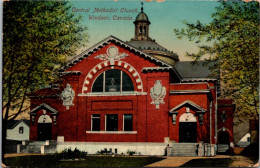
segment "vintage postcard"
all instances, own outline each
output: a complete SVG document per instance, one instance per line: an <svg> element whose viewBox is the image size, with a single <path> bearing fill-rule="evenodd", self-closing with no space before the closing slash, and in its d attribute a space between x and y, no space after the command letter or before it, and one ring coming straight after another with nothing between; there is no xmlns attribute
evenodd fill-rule
<svg viewBox="0 0 260 168"><path fill-rule="evenodd" d="M10 1L3 1L2 87L2 166L47 167L214 167L250 167L259 165L259 94L259 1L211 1L187 0L183 1L171 0L123 0L49 1Z"/></svg>

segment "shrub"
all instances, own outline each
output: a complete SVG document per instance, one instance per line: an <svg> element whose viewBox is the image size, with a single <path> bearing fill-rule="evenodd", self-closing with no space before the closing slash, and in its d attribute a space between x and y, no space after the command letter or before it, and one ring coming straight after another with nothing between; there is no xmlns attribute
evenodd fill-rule
<svg viewBox="0 0 260 168"><path fill-rule="evenodd" d="M128 150L127 153L129 156L132 156L137 153L134 151L132 151Z"/></svg>
<svg viewBox="0 0 260 168"><path fill-rule="evenodd" d="M60 153L56 153L52 156L56 159L54 160L69 159L82 159L86 157L87 153L88 152L78 150L76 147L73 152L70 147L69 149L66 149L64 150Z"/></svg>
<svg viewBox="0 0 260 168"><path fill-rule="evenodd" d="M108 149L106 148L103 149L105 150L97 151L97 154L102 154L100 155L107 154L114 154L112 151L111 147L110 150L106 150Z"/></svg>

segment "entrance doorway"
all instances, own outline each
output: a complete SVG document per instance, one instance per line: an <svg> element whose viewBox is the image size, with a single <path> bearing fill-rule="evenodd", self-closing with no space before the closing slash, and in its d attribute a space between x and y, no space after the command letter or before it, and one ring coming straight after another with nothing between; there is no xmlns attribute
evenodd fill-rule
<svg viewBox="0 0 260 168"><path fill-rule="evenodd" d="M217 152L218 153L226 153L224 154L231 152L229 149L230 149L230 147L229 134L225 131L221 131L220 133L219 131L218 137Z"/></svg>
<svg viewBox="0 0 260 168"><path fill-rule="evenodd" d="M229 140L229 134L225 131L221 131L219 134L219 144L229 144L230 143Z"/></svg>
<svg viewBox="0 0 260 168"><path fill-rule="evenodd" d="M191 113L185 113L181 115L179 121L179 142L186 142L193 143L197 142L197 121L195 116Z"/></svg>
<svg viewBox="0 0 260 168"><path fill-rule="evenodd" d="M179 142L197 142L197 123L193 122L180 122L179 125Z"/></svg>
<svg viewBox="0 0 260 168"><path fill-rule="evenodd" d="M39 123L38 126L38 140L40 141L51 140L52 138L52 123Z"/></svg>
<svg viewBox="0 0 260 168"><path fill-rule="evenodd" d="M37 138L39 141L52 140L52 120L49 115L44 114L39 117L38 122Z"/></svg>

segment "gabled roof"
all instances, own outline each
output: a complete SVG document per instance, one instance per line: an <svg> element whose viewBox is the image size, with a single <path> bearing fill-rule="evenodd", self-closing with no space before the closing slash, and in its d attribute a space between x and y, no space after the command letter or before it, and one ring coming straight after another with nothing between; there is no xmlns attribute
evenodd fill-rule
<svg viewBox="0 0 260 168"><path fill-rule="evenodd" d="M197 112L206 112L206 110L200 106L189 100L187 100L185 101L171 109L169 112L171 113L178 112L176 111L182 107L187 104L191 106L196 109L197 109Z"/></svg>
<svg viewBox="0 0 260 168"><path fill-rule="evenodd" d="M11 121L8 121L7 125L7 129L12 129L16 127L19 123L23 122L27 125L30 126L30 121L28 120L15 120Z"/></svg>
<svg viewBox="0 0 260 168"><path fill-rule="evenodd" d="M44 103L42 103L42 104L36 107L28 113L31 115L36 115L33 113L35 113L41 109L49 110L47 111L55 115L59 112L58 111L48 105Z"/></svg>
<svg viewBox="0 0 260 168"><path fill-rule="evenodd" d="M76 56L67 63L61 70L64 71L70 67L74 65L92 54L111 42L114 42L120 45L126 47L124 48L128 48L133 51L137 53L141 56L149 59L152 61L156 61L156 62L161 64L164 67L168 67L173 68L169 64L150 55L142 51L127 43L113 36L110 36L106 38L88 49L80 54Z"/></svg>

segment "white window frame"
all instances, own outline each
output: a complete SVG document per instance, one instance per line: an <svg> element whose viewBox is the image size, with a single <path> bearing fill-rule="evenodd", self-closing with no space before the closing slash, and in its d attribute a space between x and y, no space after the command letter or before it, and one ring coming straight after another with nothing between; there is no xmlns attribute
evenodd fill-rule
<svg viewBox="0 0 260 168"><path fill-rule="evenodd" d="M125 124L124 126L125 115L132 115L132 123L133 121L133 114L123 114L123 131L126 132L133 132L133 130L131 131L125 131ZM133 127L133 122L132 125ZM133 128L132 127L132 129L133 129Z"/></svg>
<svg viewBox="0 0 260 168"><path fill-rule="evenodd" d="M91 117L91 131L93 131L93 119L98 118L100 119L100 122L101 122L101 118L100 114L92 114ZM95 117L92 115L99 115L99 117ZM100 124L100 123L99 123L99 124Z"/></svg>
<svg viewBox="0 0 260 168"><path fill-rule="evenodd" d="M118 131L107 131L107 115L112 115L110 114L105 114L105 131L93 131L92 128L92 122L93 124L92 119L92 114L91 117L91 131L86 131L86 133L97 134L137 134L137 131L124 131L124 118L123 117L123 123L123 130L119 130L119 129L118 127ZM119 118L119 114L114 114L117 115L118 115L118 120ZM124 115L128 115L126 114L125 114L122 116L124 117ZM132 116L134 115L132 114L131 114ZM101 119L101 116L100 117ZM100 121L101 123L101 120Z"/></svg>

